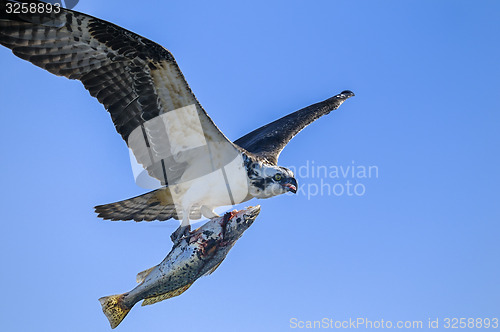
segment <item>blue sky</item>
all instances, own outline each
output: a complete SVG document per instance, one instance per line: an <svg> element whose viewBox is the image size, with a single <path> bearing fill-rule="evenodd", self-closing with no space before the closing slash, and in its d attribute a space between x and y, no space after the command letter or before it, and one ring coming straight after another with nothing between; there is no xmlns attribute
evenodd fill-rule
<svg viewBox="0 0 500 332"><path fill-rule="evenodd" d="M134 308L118 329L122 331L289 331L292 317L302 321L329 318L340 321L362 317L370 320L421 321L438 318L442 330L444 318L491 318L500 316L499 172L500 124L500 47L498 42L500 5L497 1L253 1L249 3L222 1L154 1L149 2L83 0L75 9L126 27L170 49L200 102L225 134L233 140L274 119L350 88L357 95L298 135L284 151L279 163L286 166L363 167L376 166L378 177L297 177L303 193L248 203L262 205L261 215L229 254L227 259L212 276L200 279L182 296L150 306ZM101 221L93 212L93 206L127 198L146 192L133 182L128 151L101 105L87 93L79 82L58 78L12 55L10 51L0 47L0 105L3 122L0 139L4 153L1 164L3 227L0 237L2 300L0 307L0 331L105 331L110 330L97 298L127 291L135 287L135 274L160 262L170 250L169 234L178 226L173 222L142 223ZM363 195L310 194L327 186L346 189L346 181L365 189Z"/></svg>

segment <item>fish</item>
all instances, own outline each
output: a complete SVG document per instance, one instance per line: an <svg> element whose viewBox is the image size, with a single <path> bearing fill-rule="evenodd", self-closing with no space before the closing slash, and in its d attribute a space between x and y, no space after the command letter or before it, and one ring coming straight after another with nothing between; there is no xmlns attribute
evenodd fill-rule
<svg viewBox="0 0 500 332"><path fill-rule="evenodd" d="M99 299L104 313L113 329L118 326L136 303L143 300L142 306L153 304L182 294L200 277L213 273L220 265L236 242L253 223L260 212L260 205L236 211L229 212L220 217L214 217L203 225L186 236L175 242L171 250L161 263L136 275L136 281L140 284L131 291L121 294L106 296Z"/></svg>

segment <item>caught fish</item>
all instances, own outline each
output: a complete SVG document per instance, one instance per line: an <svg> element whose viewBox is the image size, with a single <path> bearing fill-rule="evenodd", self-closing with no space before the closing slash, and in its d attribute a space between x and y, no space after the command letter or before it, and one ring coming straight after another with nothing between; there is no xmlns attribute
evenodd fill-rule
<svg viewBox="0 0 500 332"><path fill-rule="evenodd" d="M163 261L158 265L139 273L136 280L140 284L128 293L103 297L99 299L104 313L108 319L112 328L118 326L135 304L143 299L142 306L153 304L182 294L201 276L208 275L215 271L225 258L232 247L241 236L252 224L260 212L260 206L246 208L239 211L228 212L224 216L212 218L205 224L177 242Z"/></svg>

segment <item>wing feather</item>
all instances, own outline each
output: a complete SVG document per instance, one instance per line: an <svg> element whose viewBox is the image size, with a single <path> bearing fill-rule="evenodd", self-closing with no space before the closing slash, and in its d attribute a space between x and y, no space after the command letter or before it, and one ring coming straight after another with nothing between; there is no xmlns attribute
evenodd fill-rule
<svg viewBox="0 0 500 332"><path fill-rule="evenodd" d="M0 0L0 44L10 48L15 55L32 63L56 75L81 81L90 94L102 104L110 114L117 131L127 143L139 163L143 165L150 175L160 180L164 185L179 180L187 166L197 163L196 157L189 158L186 154L180 162L169 153L154 151L172 134L188 139L201 134L204 138L208 153L219 151L218 155L227 155L223 163L232 160L239 151L219 130L204 110L192 92L171 53L161 46L145 38L111 23L74 11L62 9L60 13L8 14L6 10L6 3L11 0ZM182 112L193 111L199 120L199 127L160 128L156 132L149 130L148 122L158 117L180 109ZM139 135L147 144L128 141L130 136L135 131L145 132L145 136ZM164 164L178 171L170 174ZM178 150L179 146L169 145L167 149ZM168 180L165 175L172 175ZM142 151L145 146L148 151Z"/></svg>
<svg viewBox="0 0 500 332"><path fill-rule="evenodd" d="M281 152L291 139L307 126L324 115L329 114L332 110L336 110L344 101L355 94L347 90L326 100L309 106L288 115L255 130L238 139L234 143L246 150L271 163L276 165Z"/></svg>

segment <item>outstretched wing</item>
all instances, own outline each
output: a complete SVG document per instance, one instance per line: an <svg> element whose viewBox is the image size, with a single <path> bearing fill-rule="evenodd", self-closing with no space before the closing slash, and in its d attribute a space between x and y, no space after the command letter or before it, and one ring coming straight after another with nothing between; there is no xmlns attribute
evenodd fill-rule
<svg viewBox="0 0 500 332"><path fill-rule="evenodd" d="M239 151L218 129L197 100L184 78L171 53L161 46L147 39L113 24L81 13L61 8L60 13L35 13L17 14L7 9L7 4L15 2L8 0L0 0L0 44L10 48L14 54L56 75L81 81L86 89L103 104L111 116L117 131L127 143L139 163L145 167L150 175L160 180L164 185L179 180L187 168L196 161L200 153L208 154L212 170L234 158ZM207 172L204 168L193 173ZM218 165L213 164L215 154Z"/></svg>
<svg viewBox="0 0 500 332"><path fill-rule="evenodd" d="M314 104L290 114L253 131L233 142L248 151L264 159L273 164L277 164L279 155L288 142L303 129L314 121L336 109L348 98L354 96L353 92L346 90L339 94L324 101Z"/></svg>

